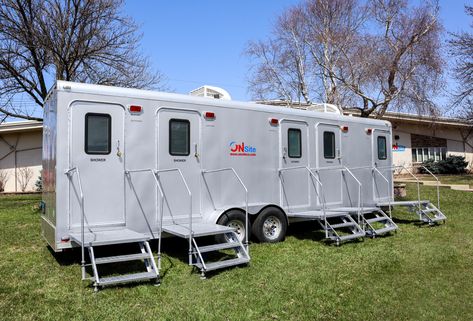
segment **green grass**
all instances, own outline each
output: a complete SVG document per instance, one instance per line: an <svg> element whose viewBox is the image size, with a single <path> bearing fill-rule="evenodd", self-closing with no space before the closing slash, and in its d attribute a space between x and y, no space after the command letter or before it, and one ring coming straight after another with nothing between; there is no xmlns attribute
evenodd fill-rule
<svg viewBox="0 0 473 321"><path fill-rule="evenodd" d="M442 184L465 184L471 186L469 187L473 187L473 175L471 174L455 175L444 175L438 174L440 175L436 175ZM433 181L435 180L431 175L425 174L416 174L416 176L420 179L418 180ZM412 177L407 175L402 175L402 178L411 179L412 179Z"/></svg>
<svg viewBox="0 0 473 321"><path fill-rule="evenodd" d="M35 206L39 200L38 196L0 197L0 320L252 320L473 320L473 310L473 193L442 189L442 208L448 217L447 224L431 228L415 224L415 216L400 212L393 212L401 229L395 235L346 244L338 247L324 243L316 224L291 224L286 242L275 244L251 244L252 261L249 267L224 270L213 274L206 280L201 280L186 263L186 243L175 239L165 239L162 286L155 287L147 283L106 289L95 294L86 282L80 282L79 252L75 251L53 255L40 235L40 218ZM434 199L436 189L424 186L422 198ZM414 186L408 184L408 192L414 191Z"/></svg>

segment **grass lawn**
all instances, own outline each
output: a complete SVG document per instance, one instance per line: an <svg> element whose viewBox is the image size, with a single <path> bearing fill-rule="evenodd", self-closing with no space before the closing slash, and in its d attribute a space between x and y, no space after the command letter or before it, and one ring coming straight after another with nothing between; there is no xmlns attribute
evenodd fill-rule
<svg viewBox="0 0 473 321"><path fill-rule="evenodd" d="M468 185L473 188L473 175L471 174L455 175L437 174L439 175L436 175L442 184L464 184ZM431 181L435 181L435 180L431 175L425 174L416 174L416 175L419 179L420 180ZM412 177L408 175L403 175L401 176L396 176L396 177L408 179L412 179Z"/></svg>
<svg viewBox="0 0 473 321"><path fill-rule="evenodd" d="M398 211L393 213L400 228L395 235L335 246L324 243L316 224L294 224L290 226L286 241L276 244L251 244L251 266L220 271L203 281L186 263L186 243L175 239L165 239L162 286L155 287L147 283L105 289L95 295L86 282L80 282L79 252L75 251L54 255L41 237L39 213L35 209L39 196L12 196L0 198L0 320L254 320L473 320L473 193L442 189L442 208L448 217L447 224L431 228L416 224L414 216ZM424 186L422 198L435 199L435 188ZM415 195L414 186L409 184L408 191Z"/></svg>

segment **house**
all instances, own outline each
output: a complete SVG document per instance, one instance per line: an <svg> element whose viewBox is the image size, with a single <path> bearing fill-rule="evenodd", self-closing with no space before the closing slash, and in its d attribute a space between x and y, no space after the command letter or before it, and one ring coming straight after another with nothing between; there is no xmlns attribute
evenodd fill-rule
<svg viewBox="0 0 473 321"><path fill-rule="evenodd" d="M0 190L4 188L4 192L12 192L33 191L36 189L35 184L40 176L42 165L42 123L37 121L20 121L14 122L4 123L0 125Z"/></svg>

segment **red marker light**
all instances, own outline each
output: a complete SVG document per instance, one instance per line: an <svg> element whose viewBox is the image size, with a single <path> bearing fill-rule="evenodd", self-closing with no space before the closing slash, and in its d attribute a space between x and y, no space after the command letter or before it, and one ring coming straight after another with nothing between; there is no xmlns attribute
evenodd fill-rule
<svg viewBox="0 0 473 321"><path fill-rule="evenodd" d="M373 129L371 128L367 128L366 131L367 134L370 135L372 134Z"/></svg>
<svg viewBox="0 0 473 321"><path fill-rule="evenodd" d="M129 111L133 113L140 113L142 111L142 107L137 105L132 105L129 107Z"/></svg>
<svg viewBox="0 0 473 321"><path fill-rule="evenodd" d="M347 132L349 128L348 126L341 126L341 130L344 132Z"/></svg>
<svg viewBox="0 0 473 321"><path fill-rule="evenodd" d="M270 120L270 124L274 126L277 126L279 124L279 120L275 118L271 118Z"/></svg>
<svg viewBox="0 0 473 321"><path fill-rule="evenodd" d="M211 120L215 119L215 113L213 112L206 112L205 111L204 116L207 120Z"/></svg>

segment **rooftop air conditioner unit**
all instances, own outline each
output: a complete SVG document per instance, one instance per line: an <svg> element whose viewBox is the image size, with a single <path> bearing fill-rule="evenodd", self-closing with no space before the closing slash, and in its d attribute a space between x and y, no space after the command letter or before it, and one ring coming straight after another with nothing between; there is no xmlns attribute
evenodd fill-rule
<svg viewBox="0 0 473 321"><path fill-rule="evenodd" d="M204 97L216 99L229 100L231 100L231 97L229 93L225 90L221 88L212 86L205 85L193 90L189 93L191 96Z"/></svg>

